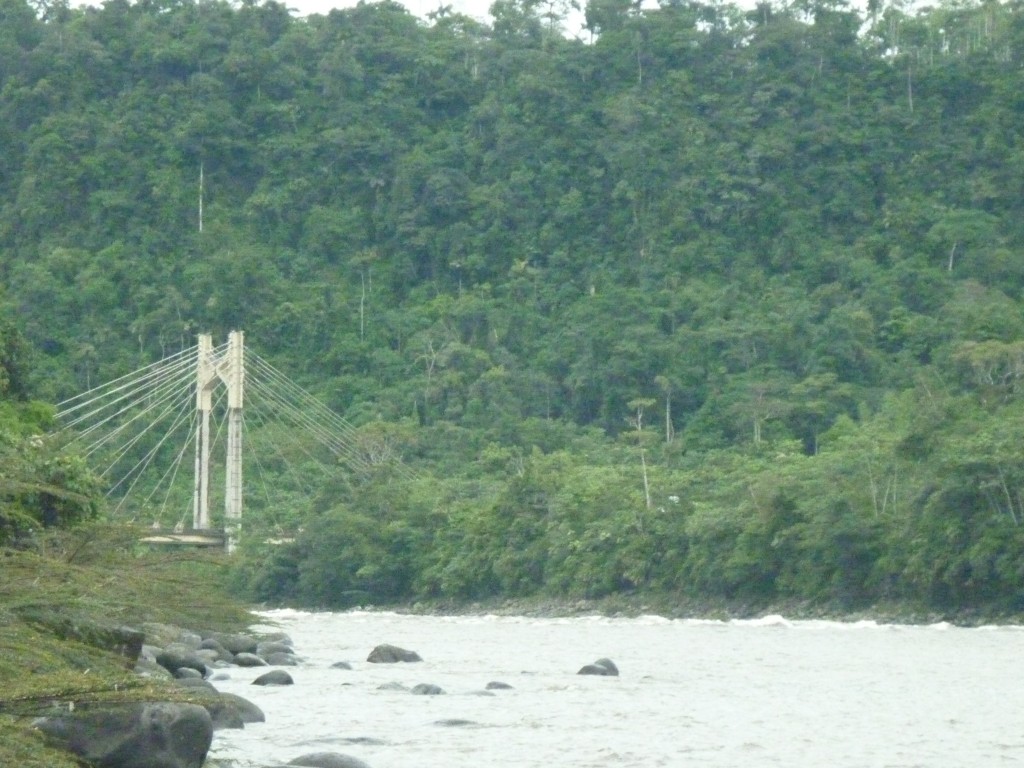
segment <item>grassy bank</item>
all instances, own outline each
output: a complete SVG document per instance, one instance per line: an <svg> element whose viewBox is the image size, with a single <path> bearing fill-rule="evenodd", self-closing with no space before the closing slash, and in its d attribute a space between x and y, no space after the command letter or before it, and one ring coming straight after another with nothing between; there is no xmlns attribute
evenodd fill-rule
<svg viewBox="0 0 1024 768"><path fill-rule="evenodd" d="M252 617L244 607L227 597L222 585L226 568L221 555L186 551L161 552L140 550L136 532L129 529L91 526L25 542L16 549L0 549L0 699L0 765L24 768L74 768L78 765L68 754L48 749L30 726L32 719L55 708L96 701L135 701L189 697L187 692L132 674L130 660L101 645L110 645L109 633L120 627L137 627L146 621L217 630L238 630L252 623Z"/></svg>

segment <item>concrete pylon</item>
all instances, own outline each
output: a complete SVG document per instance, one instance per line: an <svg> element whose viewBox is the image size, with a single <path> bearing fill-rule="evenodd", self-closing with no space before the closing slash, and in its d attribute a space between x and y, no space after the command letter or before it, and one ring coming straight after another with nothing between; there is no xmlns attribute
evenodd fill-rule
<svg viewBox="0 0 1024 768"><path fill-rule="evenodd" d="M229 335L227 349L219 354L214 353L211 334L201 334L198 338L198 357L196 387L196 402L197 414L193 524L194 530L210 530L209 504L210 445L210 422L212 407L212 393L219 383L226 385L228 397L228 431L226 465L225 511L225 548L231 553L237 546L242 510L242 411L244 396L244 334L240 331L232 331Z"/></svg>

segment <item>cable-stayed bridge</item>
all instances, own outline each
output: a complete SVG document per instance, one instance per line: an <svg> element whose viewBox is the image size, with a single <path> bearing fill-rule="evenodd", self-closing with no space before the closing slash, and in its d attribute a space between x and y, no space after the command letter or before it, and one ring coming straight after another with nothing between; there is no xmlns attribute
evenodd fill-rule
<svg viewBox="0 0 1024 768"><path fill-rule="evenodd" d="M154 539L173 539L200 544L223 543L229 552L236 548L244 502L263 506L273 519L275 505L294 505L297 498L308 498L324 475L340 468L369 472L380 458L363 448L358 430L264 359L245 347L243 333L235 330L224 344L214 346L210 335L200 335L196 345L60 403L56 416L63 434L107 484L107 495L114 510L128 519L154 527ZM223 514L215 512L222 498ZM413 474L399 464L403 474Z"/></svg>

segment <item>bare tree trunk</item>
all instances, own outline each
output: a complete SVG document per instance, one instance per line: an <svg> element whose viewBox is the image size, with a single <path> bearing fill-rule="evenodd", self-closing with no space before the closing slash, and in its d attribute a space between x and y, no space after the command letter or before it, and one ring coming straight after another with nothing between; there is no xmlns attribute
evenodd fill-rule
<svg viewBox="0 0 1024 768"><path fill-rule="evenodd" d="M365 321L365 305L367 293L366 284L366 277L365 272L361 271L360 275L361 279L361 293L359 307L360 335L360 341L364 341Z"/></svg>
<svg viewBox="0 0 1024 768"><path fill-rule="evenodd" d="M910 113L914 112L913 97L912 70L912 65L908 62L907 81L907 90L908 104Z"/></svg>
<svg viewBox="0 0 1024 768"><path fill-rule="evenodd" d="M640 454L641 458L643 481L646 507L648 510L652 509L652 502L645 458L645 453L643 449L641 449Z"/></svg>
<svg viewBox="0 0 1024 768"><path fill-rule="evenodd" d="M671 416L671 391L667 389L666 394L665 419L665 441L667 445L673 442L673 434Z"/></svg>

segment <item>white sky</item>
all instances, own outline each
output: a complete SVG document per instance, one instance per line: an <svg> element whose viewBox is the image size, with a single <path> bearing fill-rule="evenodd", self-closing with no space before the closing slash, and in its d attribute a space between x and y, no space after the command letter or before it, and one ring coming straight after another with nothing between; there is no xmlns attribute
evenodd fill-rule
<svg viewBox="0 0 1024 768"><path fill-rule="evenodd" d="M299 16L314 13L327 14L332 8L342 8L355 6L359 0L282 0L287 7L296 10ZM470 16L485 21L489 21L490 15L488 10L493 0L444 0L443 5L452 5L452 11ZM442 4L441 0L396 0L414 15L425 18L427 13L434 11Z"/></svg>
<svg viewBox="0 0 1024 768"><path fill-rule="evenodd" d="M451 6L452 12L466 15L486 23L491 24L489 9L494 0L395 0L415 16L426 19L427 14L438 9L440 5ZM311 14L325 14L334 8L354 7L360 0L279 0L300 16ZM572 14L566 21L565 28L575 34L583 28L583 14L581 10ZM587 0L578 0L582 8ZM364 0L369 3L375 0Z"/></svg>

